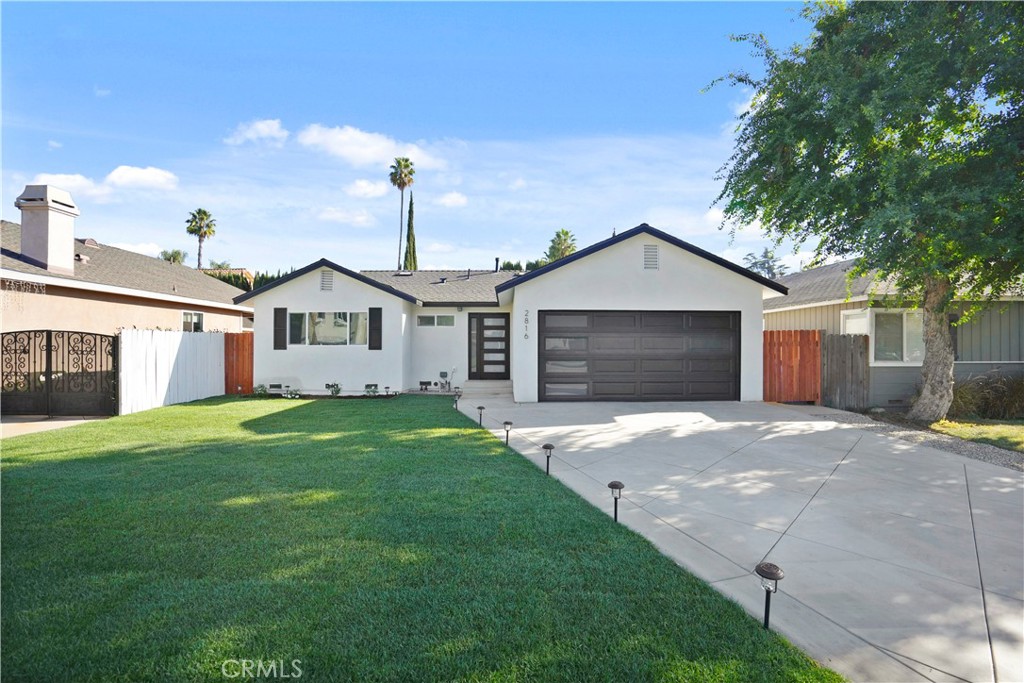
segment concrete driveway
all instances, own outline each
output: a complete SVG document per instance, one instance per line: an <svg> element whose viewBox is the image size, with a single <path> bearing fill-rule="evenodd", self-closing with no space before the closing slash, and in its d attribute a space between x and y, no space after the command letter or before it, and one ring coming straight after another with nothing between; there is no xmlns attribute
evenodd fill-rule
<svg viewBox="0 0 1024 683"><path fill-rule="evenodd" d="M510 445L543 469L542 443L555 444L551 473L588 501L611 514L612 502L607 483L616 478L625 484L619 520L646 537L665 554L761 618L765 596L752 569L763 559L779 564L787 574L772 602L771 625L817 660L857 681L922 681L926 680L1023 681L1024 669L1024 474L830 421L828 408L751 403L641 403L515 404L507 397L463 400L459 407L476 421L476 404L487 405L483 424L504 439L503 420L514 421Z"/></svg>

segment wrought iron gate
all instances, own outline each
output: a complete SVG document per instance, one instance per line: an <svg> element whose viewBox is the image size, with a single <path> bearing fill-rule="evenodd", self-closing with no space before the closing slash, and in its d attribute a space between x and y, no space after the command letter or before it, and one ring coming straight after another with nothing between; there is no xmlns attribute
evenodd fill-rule
<svg viewBox="0 0 1024 683"><path fill-rule="evenodd" d="M114 336L82 332L47 330L4 332L0 341L2 353L2 393L0 409L6 414L33 415L81 415L92 416L117 414L117 344Z"/></svg>

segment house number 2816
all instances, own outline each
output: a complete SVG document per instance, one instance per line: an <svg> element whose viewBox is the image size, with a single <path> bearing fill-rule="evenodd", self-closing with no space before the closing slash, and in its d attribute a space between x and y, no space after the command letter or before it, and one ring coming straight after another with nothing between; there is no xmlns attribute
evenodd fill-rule
<svg viewBox="0 0 1024 683"><path fill-rule="evenodd" d="M530 322L529 314L529 310L525 308L524 313L524 339L529 339L529 320Z"/></svg>

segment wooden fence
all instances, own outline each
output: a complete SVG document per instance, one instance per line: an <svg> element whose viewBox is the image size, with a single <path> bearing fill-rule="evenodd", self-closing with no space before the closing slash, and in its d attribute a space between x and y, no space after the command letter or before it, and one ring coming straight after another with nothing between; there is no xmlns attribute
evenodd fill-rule
<svg viewBox="0 0 1024 683"><path fill-rule="evenodd" d="M120 414L129 414L157 407L176 404L224 394L225 362L224 333L192 333L169 331L124 329L119 336L119 373L118 382Z"/></svg>
<svg viewBox="0 0 1024 683"><path fill-rule="evenodd" d="M249 332L225 334L224 351L225 373L224 372L225 394L251 394L253 390L253 333Z"/></svg>
<svg viewBox="0 0 1024 683"><path fill-rule="evenodd" d="M821 400L821 332L816 330L775 330L764 332L763 352L764 356L763 371L764 375L763 400L777 402L799 402L819 404Z"/></svg>
<svg viewBox="0 0 1024 683"><path fill-rule="evenodd" d="M822 402L827 406L844 410L864 411L869 407L868 335L826 335L822 347L823 362L822 385Z"/></svg>

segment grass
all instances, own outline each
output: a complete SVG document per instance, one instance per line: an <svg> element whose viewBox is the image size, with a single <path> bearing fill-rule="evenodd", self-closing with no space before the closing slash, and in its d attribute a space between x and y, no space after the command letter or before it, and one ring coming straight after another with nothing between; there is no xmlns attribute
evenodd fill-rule
<svg viewBox="0 0 1024 683"><path fill-rule="evenodd" d="M976 420L943 420L930 425L931 429L952 436L971 441L989 444L1006 449L1024 453L1024 420Z"/></svg>
<svg viewBox="0 0 1024 683"><path fill-rule="evenodd" d="M215 399L3 441L2 482L2 667L5 680L61 681L224 681L224 660L299 660L303 681L440 680L546 681L637 680L750 681L835 681L841 677L822 668L726 599L658 553L649 543L593 508L461 415L444 398L407 396L387 401L320 401Z"/></svg>

